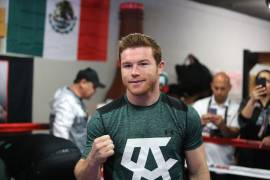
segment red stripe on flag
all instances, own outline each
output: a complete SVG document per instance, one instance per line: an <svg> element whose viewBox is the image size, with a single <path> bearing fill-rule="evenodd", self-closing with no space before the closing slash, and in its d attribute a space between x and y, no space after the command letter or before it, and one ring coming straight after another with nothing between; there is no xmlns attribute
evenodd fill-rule
<svg viewBox="0 0 270 180"><path fill-rule="evenodd" d="M108 32L109 10L109 0L81 0L80 25L78 44L78 52L77 56L79 60L98 60L105 61L107 58L107 50Z"/></svg>

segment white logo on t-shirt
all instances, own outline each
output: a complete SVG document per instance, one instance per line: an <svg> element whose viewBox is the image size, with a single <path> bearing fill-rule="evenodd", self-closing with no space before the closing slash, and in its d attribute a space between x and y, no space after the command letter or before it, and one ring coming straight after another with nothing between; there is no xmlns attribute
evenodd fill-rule
<svg viewBox="0 0 270 180"><path fill-rule="evenodd" d="M122 165L133 172L133 175L132 180L141 180L142 177L150 180L155 179L161 176L164 180L170 180L171 178L169 173L169 169L178 161L176 160L171 158L166 161L165 160L162 153L160 149L161 146L166 146L171 138L169 137L165 137L167 138L146 138L128 139L125 147L122 159L121 164ZM150 170L146 169L145 166L149 152L149 150L151 150L154 157L157 165L157 169ZM135 162L131 160L135 147L141 147L138 157L136 164Z"/></svg>

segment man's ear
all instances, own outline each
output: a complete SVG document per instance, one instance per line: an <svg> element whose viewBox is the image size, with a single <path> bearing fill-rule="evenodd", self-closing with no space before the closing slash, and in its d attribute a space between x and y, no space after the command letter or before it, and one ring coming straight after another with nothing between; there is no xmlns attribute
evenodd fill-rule
<svg viewBox="0 0 270 180"><path fill-rule="evenodd" d="M161 74L165 67L165 63L162 59L161 62L158 64L159 74Z"/></svg>
<svg viewBox="0 0 270 180"><path fill-rule="evenodd" d="M210 87L213 92L213 82L211 82Z"/></svg>
<svg viewBox="0 0 270 180"><path fill-rule="evenodd" d="M230 82L229 87L229 92L232 88L232 86Z"/></svg>

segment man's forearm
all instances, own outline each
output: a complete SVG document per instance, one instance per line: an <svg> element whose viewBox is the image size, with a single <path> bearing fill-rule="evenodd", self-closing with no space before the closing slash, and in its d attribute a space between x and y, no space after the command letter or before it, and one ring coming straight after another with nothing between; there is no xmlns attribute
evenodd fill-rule
<svg viewBox="0 0 270 180"><path fill-rule="evenodd" d="M88 159L85 160L81 159L76 165L74 171L75 176L77 180L99 180L100 178L100 165L92 162Z"/></svg>
<svg viewBox="0 0 270 180"><path fill-rule="evenodd" d="M250 119L253 113L255 106L256 101L251 99L249 99L249 100L245 106L240 113L241 113L241 115L247 119Z"/></svg>
<svg viewBox="0 0 270 180"><path fill-rule="evenodd" d="M210 176L209 171L204 171L206 172L202 172L198 174L194 174L189 176L189 179L192 180L210 180Z"/></svg>
<svg viewBox="0 0 270 180"><path fill-rule="evenodd" d="M239 130L236 128L231 128L226 125L224 121L222 122L218 125L218 129L219 128L221 132L224 137L233 138L238 136Z"/></svg>

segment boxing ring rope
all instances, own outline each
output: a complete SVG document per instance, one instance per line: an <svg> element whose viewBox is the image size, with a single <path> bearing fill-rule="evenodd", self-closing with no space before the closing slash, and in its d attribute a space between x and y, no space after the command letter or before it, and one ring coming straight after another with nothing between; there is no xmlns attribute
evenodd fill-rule
<svg viewBox="0 0 270 180"><path fill-rule="evenodd" d="M0 125L0 134L7 134L12 133L10 134L19 133L32 132L34 130L48 130L49 128L49 124L47 123L3 123L1 124Z"/></svg>
<svg viewBox="0 0 270 180"><path fill-rule="evenodd" d="M229 165L213 164L208 164L208 167L210 171L218 173L227 174L237 175L242 176L258 178L265 179L270 179L270 170L261 169L255 168L251 168L240 166ZM270 150L270 147L266 147L262 146L261 148L261 142L259 141L242 139L238 138L227 138L213 137L203 136L203 138L204 142L215 143L215 144L226 145L231 145L235 147L246 148L253 149ZM269 154L270 156L270 152L269 150Z"/></svg>
<svg viewBox="0 0 270 180"><path fill-rule="evenodd" d="M265 179L270 179L270 170L261 169L255 168L250 168L241 166L227 165L209 164L211 165L208 165L209 170L213 172L227 174L237 175L242 176L258 178Z"/></svg>
<svg viewBox="0 0 270 180"><path fill-rule="evenodd" d="M250 140L243 139L237 138L227 138L213 137L203 136L204 143L205 142L209 142L217 144L231 145L235 147L245 148L258 149L265 149L270 150L270 147L260 147L261 143L260 141Z"/></svg>
<svg viewBox="0 0 270 180"><path fill-rule="evenodd" d="M213 164L209 164L208 166L210 171L220 173L236 175L243 176L258 178L266 179L270 179L270 170L261 169L255 168L249 168L240 166L228 165ZM227 138L213 137L203 136L203 138L204 142L208 142L217 144L226 145L231 145L235 147L245 148L256 149L263 149L270 150L270 147L261 147L261 142L259 141L242 139L238 138ZM35 130L48 130L49 128L49 124L47 123L2 123L4 124L0 124L0 135L3 134L15 134L22 133L31 132Z"/></svg>

